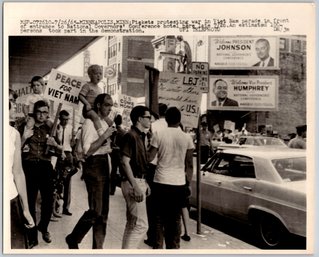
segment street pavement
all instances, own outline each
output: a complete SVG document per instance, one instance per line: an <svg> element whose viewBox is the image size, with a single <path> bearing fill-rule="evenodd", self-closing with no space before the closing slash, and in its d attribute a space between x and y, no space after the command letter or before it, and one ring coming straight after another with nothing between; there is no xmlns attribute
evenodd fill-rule
<svg viewBox="0 0 319 257"><path fill-rule="evenodd" d="M72 177L72 198L70 210L73 214L72 216L68 216L64 215L56 221L50 221L49 230L52 236L52 242L49 244L44 242L40 232L38 236L39 241L39 245L28 251L34 251L34 253L44 253L48 252L53 253L75 253L79 250L68 250L67 244L65 242L65 238L72 230L76 223L83 213L88 208L87 199L87 195L84 182L80 178L81 176L80 171ZM191 241L187 242L181 240L181 249L187 249L202 250L209 249L224 250L245 249L245 252L256 249L257 248L238 239L234 238L215 229L209 227L203 224L201 226L201 233L200 235L196 233L197 227L197 221L190 219L189 226ZM121 245L122 237L126 221L126 210L125 201L122 195L121 189L117 187L115 195L110 196L110 207L107 228L107 234L103 249L121 249ZM92 228L79 245L80 249L92 249ZM152 252L157 253L147 245L142 242L139 247L139 249L151 250ZM121 250L120 253L125 250ZM46 251L47 249L51 251Z"/></svg>

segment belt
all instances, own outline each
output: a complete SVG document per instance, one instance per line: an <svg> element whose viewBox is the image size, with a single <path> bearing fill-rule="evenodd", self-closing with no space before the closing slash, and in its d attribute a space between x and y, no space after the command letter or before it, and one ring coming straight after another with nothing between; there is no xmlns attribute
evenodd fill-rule
<svg viewBox="0 0 319 257"><path fill-rule="evenodd" d="M49 162L49 160L39 159L27 159L24 161L33 162L40 162L44 161L45 162Z"/></svg>
<svg viewBox="0 0 319 257"><path fill-rule="evenodd" d="M141 179L145 179L146 178L146 174L142 174L134 176L136 178Z"/></svg>
<svg viewBox="0 0 319 257"><path fill-rule="evenodd" d="M102 158L107 158L108 154L109 153L104 153L106 154L101 154L91 155L88 157L86 158L88 159L93 158L97 159Z"/></svg>

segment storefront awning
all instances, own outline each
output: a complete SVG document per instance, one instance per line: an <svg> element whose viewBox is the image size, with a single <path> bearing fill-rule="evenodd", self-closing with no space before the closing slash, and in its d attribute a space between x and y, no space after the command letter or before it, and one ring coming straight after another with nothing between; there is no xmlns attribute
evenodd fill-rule
<svg viewBox="0 0 319 257"><path fill-rule="evenodd" d="M99 37L93 37L85 36L81 37L77 36L9 36L9 84L22 83L28 83L34 75L38 75L43 76L49 73L52 68L56 68L87 46Z"/></svg>

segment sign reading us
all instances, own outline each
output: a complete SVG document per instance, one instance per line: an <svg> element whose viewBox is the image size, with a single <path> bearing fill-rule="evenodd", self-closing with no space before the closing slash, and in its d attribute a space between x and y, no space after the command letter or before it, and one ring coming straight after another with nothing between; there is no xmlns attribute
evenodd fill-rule
<svg viewBox="0 0 319 257"><path fill-rule="evenodd" d="M165 103L170 107L174 106L178 108L182 113L182 117L181 122L184 127L191 127L195 128L198 124L198 119L200 112L201 97L200 82L200 77L190 74L175 73L165 72L161 72L159 76L159 84L158 88L159 100L158 98L159 103Z"/></svg>

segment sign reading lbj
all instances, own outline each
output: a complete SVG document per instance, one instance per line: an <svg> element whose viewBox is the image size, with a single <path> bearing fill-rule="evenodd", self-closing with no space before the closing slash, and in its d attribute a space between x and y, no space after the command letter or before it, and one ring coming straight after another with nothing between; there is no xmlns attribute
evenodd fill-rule
<svg viewBox="0 0 319 257"><path fill-rule="evenodd" d="M169 107L173 106L178 107L182 114L182 118L181 122L184 127L197 127L198 123L199 112L201 101L201 92L200 88L201 84L201 80L199 76L187 74L176 73L162 72L159 76L159 84L158 89L159 99L159 103L165 103Z"/></svg>
<svg viewBox="0 0 319 257"><path fill-rule="evenodd" d="M78 96L82 86L87 82L84 79L84 78L72 76L61 72L55 69L51 69L50 78L44 93L45 98L52 100L55 102L60 102L64 104L70 105L74 107L78 107L79 101Z"/></svg>

